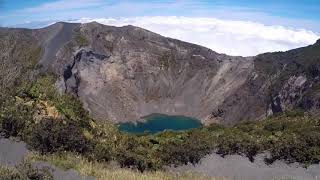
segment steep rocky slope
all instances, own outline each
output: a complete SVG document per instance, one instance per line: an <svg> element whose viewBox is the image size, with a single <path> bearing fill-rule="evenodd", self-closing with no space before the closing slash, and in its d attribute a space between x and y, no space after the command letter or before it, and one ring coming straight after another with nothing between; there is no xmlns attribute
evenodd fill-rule
<svg viewBox="0 0 320 180"><path fill-rule="evenodd" d="M229 117L230 113L233 114L238 113L237 117L244 120L247 119L254 119L260 115L262 116L266 116L289 110L296 110L309 113L312 115L318 115L320 106L320 93L319 89L320 81L320 41L318 40L315 44L310 46L292 50L285 52L267 53L256 56L253 60L253 64L254 68L249 77L243 85L238 88L237 93L232 96L228 97L221 107L218 107L229 113L221 117L226 120L232 120L233 117Z"/></svg>
<svg viewBox="0 0 320 180"><path fill-rule="evenodd" d="M29 60L33 66L25 71L28 75L19 72L16 77L6 72L1 78L1 88L7 88L14 87L13 80L28 77L44 72L52 72L58 76L56 84L60 91L72 93L82 101L85 108L90 112L93 117L100 119L109 119L115 122L138 120L140 117L154 113L191 116L201 119L204 123L218 122L229 123L242 120L253 120L276 112L298 108L312 112L317 112L319 108L319 99L320 43L307 47L285 52L261 54L255 57L236 57L219 54L207 48L173 39L167 38L143 29L132 26L118 27L106 26L94 22L86 24L57 23L46 28L35 30L1 28L0 32L1 38L1 61L5 62L1 68L10 71L20 71L13 69L24 67ZM34 56L22 59L19 53L35 54ZM28 44L21 47L24 43ZM12 79L7 83L8 79Z"/></svg>

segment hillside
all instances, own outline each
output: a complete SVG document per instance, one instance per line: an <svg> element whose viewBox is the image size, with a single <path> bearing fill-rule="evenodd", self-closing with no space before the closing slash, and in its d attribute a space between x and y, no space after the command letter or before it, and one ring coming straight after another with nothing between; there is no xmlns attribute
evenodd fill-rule
<svg viewBox="0 0 320 180"><path fill-rule="evenodd" d="M227 123L232 123L244 120L254 120L285 110L299 109L316 113L319 108L319 93L318 89L319 65L319 42L311 46L285 52L261 54L255 57L235 57L217 53L207 48L173 39L167 38L143 29L132 26L118 27L106 26L94 22L86 24L57 23L45 28L34 30L1 28L0 33L1 38L0 45L2 51L1 56L2 63L1 68L1 88L9 90L25 81L33 78L40 73L54 73L57 78L56 84L61 92L70 92L80 99L84 107L94 118L111 120L115 122L133 121L152 113L160 113L174 115L183 115L197 118L208 124L216 122Z"/></svg>

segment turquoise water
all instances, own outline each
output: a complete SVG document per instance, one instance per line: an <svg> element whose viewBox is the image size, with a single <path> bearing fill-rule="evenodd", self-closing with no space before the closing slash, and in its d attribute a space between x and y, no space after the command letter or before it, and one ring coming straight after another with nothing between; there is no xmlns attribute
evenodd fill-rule
<svg viewBox="0 0 320 180"><path fill-rule="evenodd" d="M175 131L184 130L201 127L202 125L200 121L196 119L188 117L182 116L172 116L161 114L152 114L143 118L143 119L147 120L145 122L141 122L131 123L132 122L124 123L120 123L119 126L119 130L123 132L138 134L141 133L151 133L151 134L159 132L166 130L171 130Z"/></svg>

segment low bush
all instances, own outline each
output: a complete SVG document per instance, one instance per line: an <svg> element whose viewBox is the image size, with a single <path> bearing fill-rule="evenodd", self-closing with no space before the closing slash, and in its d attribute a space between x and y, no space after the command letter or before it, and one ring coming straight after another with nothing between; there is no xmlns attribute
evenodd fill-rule
<svg viewBox="0 0 320 180"><path fill-rule="evenodd" d="M61 119L55 119L49 118L51 119L42 119L39 123L34 125L33 130L29 133L27 138L25 138L28 145L37 150L43 153L48 153L62 151L72 151L80 153L85 153L90 151L91 147L90 148L91 143L85 136L82 129L79 125L72 121L65 121Z"/></svg>
<svg viewBox="0 0 320 180"><path fill-rule="evenodd" d="M127 179L134 180L173 180L171 179L180 180L195 180L193 179L202 180L226 180L222 177L205 176L200 174L189 172L172 173L159 170L155 171L143 172L143 173L133 170L125 168L121 168L114 163L110 163L98 162L94 160L89 160L81 155L77 155L73 153L65 153L57 154L41 155L33 153L29 154L28 158L31 162L40 161L44 161L54 165L63 169L73 169L79 172L80 175L85 176L92 176L99 180L120 180L118 179L127 180Z"/></svg>
<svg viewBox="0 0 320 180"><path fill-rule="evenodd" d="M33 114L36 112L35 107L31 104L25 104L21 99L17 98L8 98L4 105L0 107L0 133L6 137L13 136L24 136L24 134L28 128L29 124L34 124Z"/></svg>
<svg viewBox="0 0 320 180"><path fill-rule="evenodd" d="M40 169L32 167L33 166L29 163L23 163L15 167L10 167L0 166L0 174L1 180L52 180L54 179L53 176L49 170L50 169L44 168Z"/></svg>

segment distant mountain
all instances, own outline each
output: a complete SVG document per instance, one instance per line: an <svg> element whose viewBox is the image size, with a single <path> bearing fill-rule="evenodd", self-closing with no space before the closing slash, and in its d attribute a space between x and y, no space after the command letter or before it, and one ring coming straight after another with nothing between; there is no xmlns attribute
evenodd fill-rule
<svg viewBox="0 0 320 180"><path fill-rule="evenodd" d="M315 115L319 112L320 104L320 41L313 45L285 52L267 53L252 57L238 57L219 54L207 48L173 39L164 37L144 29L132 26L116 27L102 25L95 22L84 24L77 24L60 22L45 28L32 30L28 29L22 29L0 28L0 89L2 93L1 98L5 98L8 94L18 91L17 87L30 81L42 73L54 73L57 77L56 87L62 92L70 92L79 98L93 117L100 119L109 119L115 122L136 120L143 116L153 113L158 113L189 116L199 118L205 123L221 122L226 123L231 123L243 120L255 120L271 114L288 110L301 110Z"/></svg>

